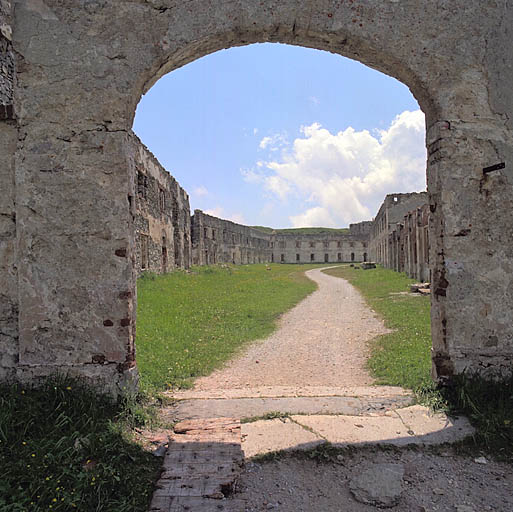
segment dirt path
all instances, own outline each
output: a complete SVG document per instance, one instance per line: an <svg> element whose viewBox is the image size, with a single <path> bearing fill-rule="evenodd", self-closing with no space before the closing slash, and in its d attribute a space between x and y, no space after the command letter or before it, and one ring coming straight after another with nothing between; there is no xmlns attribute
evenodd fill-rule
<svg viewBox="0 0 513 512"><path fill-rule="evenodd" d="M373 501L388 500L392 485L396 512L475 512L483 510L512 511L511 470L507 465L460 456L445 445L439 452L423 446L457 442L474 432L466 418L449 418L442 414L435 415L420 405L409 406L412 396L402 388L371 386L373 380L365 369L369 340L388 331L348 281L327 275L317 269L306 272L320 286L316 291L283 316L277 329L269 338L254 343L224 368L196 381L194 389L175 392L173 403L161 412L167 422L183 421L171 436L165 464L165 471L154 496L154 512L168 512L180 508L202 512L222 509L228 512L319 512L364 512L378 509L366 502L365 493L371 493ZM342 451L315 460L297 454L300 450L320 449L327 444ZM244 464L227 467L224 460L235 451ZM211 426L237 425L236 433L217 433ZM251 458L281 450L290 451L265 461ZM191 443L184 443L183 424L188 425ZM358 483L356 494L351 491L355 477ZM220 500L226 489L232 490L226 499ZM288 417L274 418L276 411ZM393 484L388 481L391 473L395 475ZM370 467L372 476L365 476ZM240 424L242 418L251 419Z"/></svg>
<svg viewBox="0 0 513 512"><path fill-rule="evenodd" d="M358 291L345 280L324 274L319 268L305 272L307 276L318 284L318 289L281 318L278 329L267 339L253 344L242 354L233 360L224 368L196 381L194 390L231 389L236 388L270 386L326 386L349 387L370 385L373 381L364 366L368 353L367 342L377 335L388 332L383 323L366 304Z"/></svg>

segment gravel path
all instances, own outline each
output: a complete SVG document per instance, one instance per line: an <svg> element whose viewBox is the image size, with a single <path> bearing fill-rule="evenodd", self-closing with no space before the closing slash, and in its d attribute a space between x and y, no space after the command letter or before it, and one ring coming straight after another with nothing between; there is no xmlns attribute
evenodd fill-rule
<svg viewBox="0 0 513 512"><path fill-rule="evenodd" d="M318 284L318 289L281 318L278 329L267 339L253 343L243 354L229 362L227 366L206 377L199 378L195 384L195 390L225 389L264 386L363 386L372 384L373 380L364 367L368 353L367 342L377 335L388 332L383 323L367 305L357 290L345 280L324 274L319 268L305 272L307 276Z"/></svg>

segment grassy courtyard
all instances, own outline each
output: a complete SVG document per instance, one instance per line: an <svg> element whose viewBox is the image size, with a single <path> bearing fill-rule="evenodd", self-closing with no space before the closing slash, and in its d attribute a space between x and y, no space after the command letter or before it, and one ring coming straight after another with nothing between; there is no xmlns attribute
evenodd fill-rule
<svg viewBox="0 0 513 512"><path fill-rule="evenodd" d="M151 420L141 398L114 402L93 392L77 380L50 380L40 389L11 385L0 386L0 508L2 512L48 511L145 512L161 467L161 460L144 450L134 437L134 426L151 427ZM207 374L228 360L250 341L267 336L275 327L277 318L315 289L315 284L304 276L304 271L320 265L271 265L269 270L263 265L233 267L225 266L195 268L189 273L177 272L162 276L145 276L139 280L138 308L137 359L142 378L142 387L146 396L167 388L189 386L194 377ZM427 390L454 410L466 413L477 428L476 437L466 445L472 450L491 451L511 461L513 441L513 380L497 383L484 383L475 379L463 378L442 395L432 387L430 377L429 298L404 295L411 280L390 270L380 269L365 271L342 266L326 272L347 279L360 290L370 305L394 331L375 340L369 366L380 383L398 385L419 390Z"/></svg>
<svg viewBox="0 0 513 512"><path fill-rule="evenodd" d="M146 512L163 461L142 448L134 438L134 426L151 427L151 418L142 398L162 389L189 385L193 377L206 374L225 362L247 342L267 335L273 330L278 317L315 289L315 284L304 276L303 272L312 266L274 265L253 265L234 267L223 266L196 268L189 273L177 272L161 276L145 276L139 280L137 359L142 378L143 395L135 399L114 402L103 396L97 395L77 380L61 379L49 381L40 390L13 384L0 386L0 511L5 512L76 511L85 512Z"/></svg>
<svg viewBox="0 0 513 512"><path fill-rule="evenodd" d="M151 391L190 386L194 377L208 374L231 358L248 342L267 336L274 330L278 317L316 289L316 285L304 275L305 271L320 265L256 264L258 265L197 267L188 273L179 271L162 276L146 275L138 280L137 342L137 359L143 388Z"/></svg>

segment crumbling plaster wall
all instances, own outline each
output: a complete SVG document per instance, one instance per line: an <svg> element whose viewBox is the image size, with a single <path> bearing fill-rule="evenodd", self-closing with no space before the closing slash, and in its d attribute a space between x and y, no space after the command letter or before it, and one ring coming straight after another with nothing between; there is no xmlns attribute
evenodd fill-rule
<svg viewBox="0 0 513 512"><path fill-rule="evenodd" d="M429 224L430 212L429 205L426 203L407 213L400 222L393 224L386 238L388 257L387 262L378 261L385 266L399 272L404 272L410 277L422 282L426 282L431 280L429 260Z"/></svg>
<svg viewBox="0 0 513 512"><path fill-rule="evenodd" d="M11 41L11 4L5 0L0 0L0 155L2 156L0 166L0 321L0 379L12 377L18 362L18 287L16 265L16 228L15 195L14 158L17 142L17 130L14 118L13 99L14 73L14 57Z"/></svg>
<svg viewBox="0 0 513 512"><path fill-rule="evenodd" d="M136 192L135 197L135 265L138 275L143 271L159 273L170 271L176 268L188 268L190 264L190 248L185 244L190 244L190 209L188 195L177 182L138 138L132 133L132 141L134 148L135 161L134 186Z"/></svg>
<svg viewBox="0 0 513 512"><path fill-rule="evenodd" d="M500 369L510 372L513 353L513 288L510 281L513 270L513 100L511 56L513 5L507 0L400 1L204 0L177 2L170 0L26 0L15 2L12 39L16 57L14 104L18 132L15 162L15 200L20 342L18 376L30 378L64 368L102 381L107 389L135 380L133 348L134 228L128 197L134 192L129 173L134 164L129 134L138 98L162 75L211 52L232 46L268 41L296 44L331 51L360 61L394 77L409 86L426 115L428 158L428 185L431 213L431 258L433 269L432 325L435 375L444 377L467 369L485 372ZM12 161L12 143L2 145L2 162ZM505 169L487 173L482 169L504 161Z"/></svg>
<svg viewBox="0 0 513 512"><path fill-rule="evenodd" d="M270 235L257 229L242 225L206 214L200 210L195 210L192 222L192 263L198 265L222 263L246 264L259 263L266 263L271 261Z"/></svg>
<svg viewBox="0 0 513 512"><path fill-rule="evenodd" d="M394 263L394 255L390 246L390 240L392 232L398 223L403 222L405 215L428 202L428 194L425 192L414 192L410 193L403 193L387 194L372 223L370 245L370 252L372 260L383 265L387 268L395 268Z"/></svg>
<svg viewBox="0 0 513 512"><path fill-rule="evenodd" d="M325 262L328 254L327 262L335 262L364 261L367 257L370 226L370 221L351 225L347 233L332 233L328 231L320 234L281 233L274 231L268 232L242 225L206 214L200 210L195 210L192 222L193 264L201 265L221 263L247 264L258 263L296 263Z"/></svg>

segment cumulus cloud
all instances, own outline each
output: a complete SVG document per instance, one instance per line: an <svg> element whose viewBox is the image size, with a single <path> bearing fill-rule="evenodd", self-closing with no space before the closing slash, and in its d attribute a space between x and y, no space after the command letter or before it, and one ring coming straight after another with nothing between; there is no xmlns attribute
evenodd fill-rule
<svg viewBox="0 0 513 512"><path fill-rule="evenodd" d="M267 149L271 151L277 151L288 143L287 135L284 133L281 133L270 136L267 136L262 139L261 140L259 145L260 149Z"/></svg>
<svg viewBox="0 0 513 512"><path fill-rule="evenodd" d="M218 205L217 207L210 209L204 211L204 213L223 219L228 220L240 224L245 224L246 222L244 216L240 212L234 213L229 213L225 212L224 208Z"/></svg>
<svg viewBox="0 0 513 512"><path fill-rule="evenodd" d="M204 185L197 187L193 190L194 195L201 197L207 196L209 194L208 190Z"/></svg>
<svg viewBox="0 0 513 512"><path fill-rule="evenodd" d="M351 127L337 133L332 133L317 123L301 128L301 137L295 139L292 145L283 146L278 159L271 154L264 164L243 173L246 181L263 186L266 191L281 200L291 197L304 203L306 210L289 218L293 226L342 226L365 219L371 219L376 213L385 195L389 193L419 191L424 190L426 186L425 170L426 166L426 153L424 143L425 126L423 112L418 111L404 111L394 119L388 129L371 132L367 130L357 131ZM259 145L267 150L272 143L264 138Z"/></svg>

